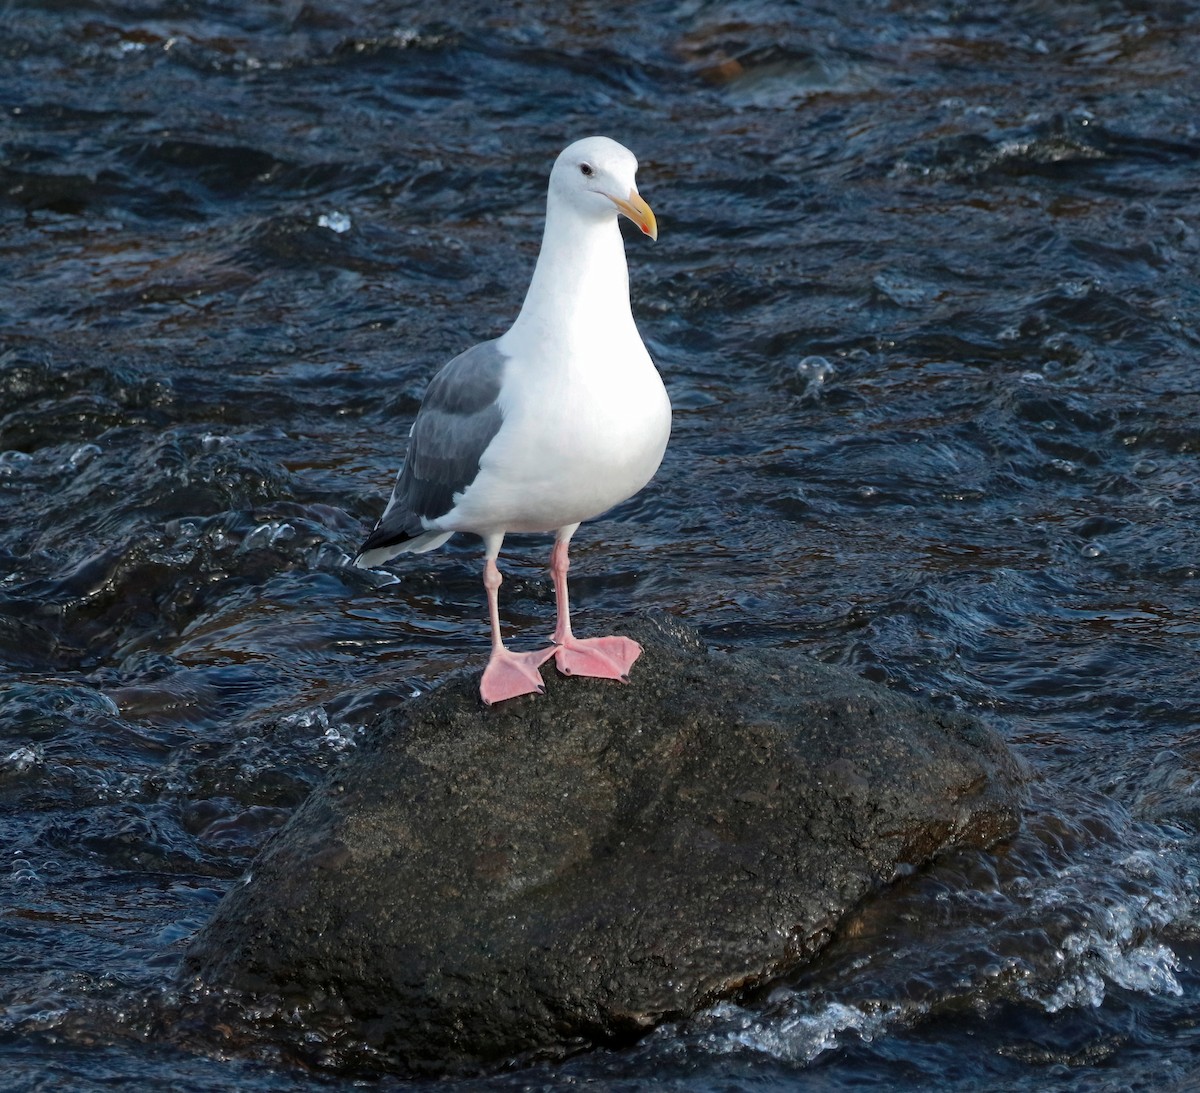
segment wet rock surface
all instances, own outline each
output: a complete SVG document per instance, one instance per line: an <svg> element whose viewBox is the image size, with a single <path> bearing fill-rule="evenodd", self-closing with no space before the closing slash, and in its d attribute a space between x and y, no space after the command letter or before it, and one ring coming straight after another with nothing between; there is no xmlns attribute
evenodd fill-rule
<svg viewBox="0 0 1200 1093"><path fill-rule="evenodd" d="M190 948L186 966L212 984L266 995L322 1000L370 1046L415 1072L460 1071L525 1053L558 1054L589 1044L626 1042L661 1022L757 985L806 961L831 938L843 914L896 878L950 847L990 845L1016 830L1020 772L1003 742L975 719L923 704L796 653L719 654L704 649L694 632L665 615L633 620L626 630L646 647L629 685L561 677L546 667L547 694L486 709L477 700L477 673L464 673L376 722L370 742L345 760L266 847Z"/></svg>

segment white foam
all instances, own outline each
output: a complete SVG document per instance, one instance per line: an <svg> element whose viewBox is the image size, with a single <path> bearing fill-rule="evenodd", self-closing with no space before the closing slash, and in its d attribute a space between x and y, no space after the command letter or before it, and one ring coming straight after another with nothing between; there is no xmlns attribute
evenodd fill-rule
<svg viewBox="0 0 1200 1093"><path fill-rule="evenodd" d="M770 1015L759 1014L728 1002L709 1010L703 1020L710 1028L699 1042L701 1048L715 1054L732 1054L744 1051L764 1054L781 1061L808 1064L822 1054L843 1045L848 1038L869 1042L904 1017L905 1013L899 1005L868 1002L860 1006L837 1002L829 1002L815 1009L801 1009L804 997L786 992L776 992L776 1000L786 993L782 1015L774 1005Z"/></svg>
<svg viewBox="0 0 1200 1093"><path fill-rule="evenodd" d="M328 730L330 724L328 714L323 706L319 705L307 709L298 711L279 718L279 724L284 727L304 729L318 729L323 733Z"/></svg>
<svg viewBox="0 0 1200 1093"><path fill-rule="evenodd" d="M1098 1007L1103 1003L1110 983L1125 989L1146 994L1182 996L1183 991L1176 974L1180 960L1171 948L1163 943L1142 938L1147 923L1146 908L1130 905L1098 908L1090 928L1065 935L1056 955L1062 967L1062 979L1048 995L1030 987L1026 995L1050 1012L1076 1007Z"/></svg>
<svg viewBox="0 0 1200 1093"><path fill-rule="evenodd" d="M326 214L321 214L317 219L318 226L326 228L338 234L348 231L352 225L351 219L347 214L337 211Z"/></svg>
<svg viewBox="0 0 1200 1093"><path fill-rule="evenodd" d="M327 747L337 752L341 752L357 745L356 736L365 730L363 726L336 725L332 723L324 706L318 705L313 707L283 716L279 721L279 725L304 730L313 730L316 734L313 742L316 748Z"/></svg>
<svg viewBox="0 0 1200 1093"><path fill-rule="evenodd" d="M40 751L29 745L22 745L11 752L0 761L0 769L16 773L24 773L42 761Z"/></svg>

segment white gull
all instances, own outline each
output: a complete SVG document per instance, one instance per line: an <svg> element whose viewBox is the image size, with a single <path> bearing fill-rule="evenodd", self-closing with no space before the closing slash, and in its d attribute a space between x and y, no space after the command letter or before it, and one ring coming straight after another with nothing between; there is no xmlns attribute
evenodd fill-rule
<svg viewBox="0 0 1200 1093"><path fill-rule="evenodd" d="M432 380L411 430L408 452L386 510L354 561L360 567L374 567L401 553L431 551L459 531L481 535L485 549L485 579L493 649L479 689L486 704L544 689L539 667L553 656L561 673L624 680L642 648L628 637L575 638L571 630L567 581L569 541L580 524L634 495L652 478L662 459L670 432L670 404L662 382L636 328L631 312L624 246L617 221L623 214L656 240L657 220L635 187L637 159L616 141L598 136L577 141L560 153L550 174L543 244L522 309L510 329L497 340L481 343L452 359ZM499 621L498 590L502 580L496 561L506 532L555 532L550 565L556 594L557 622L549 648L515 653L504 645Z"/></svg>

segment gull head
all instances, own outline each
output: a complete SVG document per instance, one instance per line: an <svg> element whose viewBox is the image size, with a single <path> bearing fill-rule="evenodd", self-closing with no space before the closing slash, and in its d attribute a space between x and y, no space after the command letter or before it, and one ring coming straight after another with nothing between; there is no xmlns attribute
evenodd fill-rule
<svg viewBox="0 0 1200 1093"><path fill-rule="evenodd" d="M628 217L645 234L657 240L657 225L654 213L637 192L635 179L638 163L630 151L612 139L601 136L593 136L574 142L559 155L551 171L549 188L551 200L570 208L586 219L599 221L613 218L614 213Z"/></svg>

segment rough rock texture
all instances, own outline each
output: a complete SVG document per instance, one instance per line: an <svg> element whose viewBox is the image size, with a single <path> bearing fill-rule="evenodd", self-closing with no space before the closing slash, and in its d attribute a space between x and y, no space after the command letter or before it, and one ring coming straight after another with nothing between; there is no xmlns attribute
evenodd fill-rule
<svg viewBox="0 0 1200 1093"><path fill-rule="evenodd" d="M458 677L377 722L372 741L347 759L258 856L247 882L233 888L189 952L189 966L207 981L249 991L334 999L365 1041L416 1071L461 1070L529 1051L556 1052L591 1042L619 1042L803 962L826 942L843 914L866 896L949 846L988 845L1015 830L1018 770L1002 742L975 720L929 707L797 654L721 655L704 651L695 634L671 619L636 619L627 630L646 646L630 684L561 678L547 665L548 693L486 709L477 701L477 673Z"/></svg>

